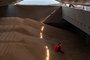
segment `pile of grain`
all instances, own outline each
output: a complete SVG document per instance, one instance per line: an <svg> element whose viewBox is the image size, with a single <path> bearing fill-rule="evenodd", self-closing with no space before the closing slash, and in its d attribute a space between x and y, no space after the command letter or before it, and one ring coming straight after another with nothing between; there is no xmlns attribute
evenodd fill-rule
<svg viewBox="0 0 90 60"><path fill-rule="evenodd" d="M21 18L17 17L2 17L4 18L0 18L0 60L38 60L42 59L41 60L45 59L46 52L45 47L45 43L43 39L42 41L39 37L40 31L40 29L43 24L42 24L31 19L26 18L26 19Z"/></svg>

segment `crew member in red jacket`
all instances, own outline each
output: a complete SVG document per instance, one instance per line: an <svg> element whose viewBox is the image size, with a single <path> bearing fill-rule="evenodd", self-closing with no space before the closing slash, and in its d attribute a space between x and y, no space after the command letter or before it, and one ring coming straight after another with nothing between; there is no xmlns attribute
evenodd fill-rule
<svg viewBox="0 0 90 60"><path fill-rule="evenodd" d="M64 54L64 50L61 43L56 43L54 46L54 51L57 52L62 52L60 53Z"/></svg>

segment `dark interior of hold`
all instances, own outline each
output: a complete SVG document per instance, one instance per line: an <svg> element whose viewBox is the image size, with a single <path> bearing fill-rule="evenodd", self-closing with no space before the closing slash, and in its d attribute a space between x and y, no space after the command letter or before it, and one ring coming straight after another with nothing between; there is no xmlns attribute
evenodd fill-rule
<svg viewBox="0 0 90 60"><path fill-rule="evenodd" d="M62 7L58 6L4 6L0 7L0 17L16 17L29 18L36 19L34 20L40 21L44 20L49 14L51 16L47 18L44 22L46 24L56 27L65 29L73 32L80 36L85 42L86 40L86 42L88 45L90 41L89 37L89 35L84 32L70 23L68 22L63 18L62 17ZM55 10L56 10L53 14L51 13ZM89 41L87 40L88 38L89 40Z"/></svg>

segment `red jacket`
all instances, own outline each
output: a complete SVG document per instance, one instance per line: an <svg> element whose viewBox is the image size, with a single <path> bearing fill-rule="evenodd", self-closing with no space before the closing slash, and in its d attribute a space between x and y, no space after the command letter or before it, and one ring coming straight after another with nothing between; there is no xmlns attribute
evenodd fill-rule
<svg viewBox="0 0 90 60"><path fill-rule="evenodd" d="M58 48L59 50L58 46L58 45L59 44L55 43L54 48L54 52L58 52ZM60 45L60 49L64 54L64 50L61 43Z"/></svg>

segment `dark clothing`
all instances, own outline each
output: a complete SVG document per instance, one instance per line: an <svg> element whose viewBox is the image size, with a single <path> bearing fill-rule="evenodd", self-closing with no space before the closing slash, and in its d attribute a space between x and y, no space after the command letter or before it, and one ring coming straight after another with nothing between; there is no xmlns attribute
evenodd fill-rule
<svg viewBox="0 0 90 60"><path fill-rule="evenodd" d="M58 46L58 52L60 52L64 54L64 52L62 51L60 46Z"/></svg>

